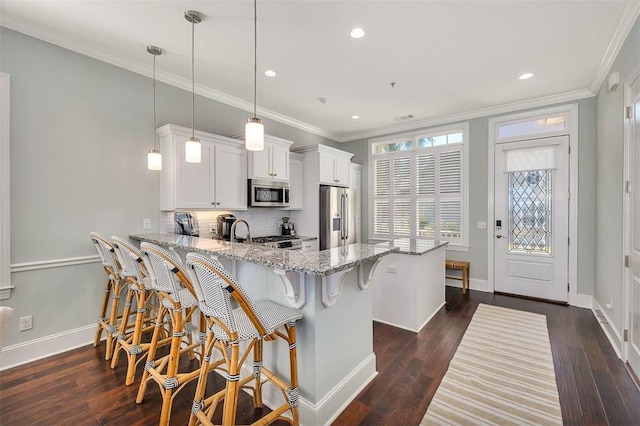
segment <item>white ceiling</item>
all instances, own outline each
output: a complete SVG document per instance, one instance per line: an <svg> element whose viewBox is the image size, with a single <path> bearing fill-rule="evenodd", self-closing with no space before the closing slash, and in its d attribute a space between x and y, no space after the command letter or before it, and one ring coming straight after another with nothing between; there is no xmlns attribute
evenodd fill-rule
<svg viewBox="0 0 640 426"><path fill-rule="evenodd" d="M599 87L640 9L639 0L621 1L362 1L258 0L258 116L276 119L339 141L344 141L448 120L500 111L504 109L591 96ZM244 0L222 1L116 1L0 0L0 24L146 75L151 75L152 57L145 51L148 44L159 46L165 51L157 60L158 79L190 90L191 25L184 18L185 9L201 11L204 20L195 27L195 69L197 92L250 111L253 97L253 1ZM364 39L352 39L348 32L357 25L367 30ZM532 79L521 81L517 77L525 71L536 74ZM264 70L271 68L279 74L274 78L265 77ZM394 118L411 114L416 118L400 122Z"/></svg>

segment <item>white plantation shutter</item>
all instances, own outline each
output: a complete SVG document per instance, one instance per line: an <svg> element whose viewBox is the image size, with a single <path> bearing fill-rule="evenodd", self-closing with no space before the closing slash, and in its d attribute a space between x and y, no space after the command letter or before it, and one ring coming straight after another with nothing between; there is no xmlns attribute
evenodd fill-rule
<svg viewBox="0 0 640 426"><path fill-rule="evenodd" d="M390 176L390 159L385 159L383 160L376 160L374 170L375 175L374 186L374 196L389 196Z"/></svg>
<svg viewBox="0 0 640 426"><path fill-rule="evenodd" d="M439 159L440 170L439 174L440 178L440 193L461 193L461 156L461 151L457 150L456 151L442 152Z"/></svg>
<svg viewBox="0 0 640 426"><path fill-rule="evenodd" d="M461 234L461 202L458 200L440 200L439 225L439 236L442 239L453 239L460 238Z"/></svg>
<svg viewBox="0 0 640 426"><path fill-rule="evenodd" d="M376 160L374 164L374 221L374 234L379 235L390 235L390 186L391 182L390 167L390 158Z"/></svg>
<svg viewBox="0 0 640 426"><path fill-rule="evenodd" d="M436 178L435 161L435 154L417 155L417 162L416 172L417 176L417 186L416 195L430 195L435 194L436 185L435 176Z"/></svg>
<svg viewBox="0 0 640 426"><path fill-rule="evenodd" d="M464 244L466 197L465 165L467 162L465 144L467 129L463 131L456 129L441 133L433 133L427 136L415 136L411 149L382 152L373 150L370 163L373 171L372 192L373 203L371 212L373 237L398 238L404 237L434 239ZM436 139L439 137L445 142L428 144L423 141ZM372 148L380 144L387 146L388 142L377 142Z"/></svg>
<svg viewBox="0 0 640 426"><path fill-rule="evenodd" d="M435 201L432 199L422 199L416 201L416 210L417 236L420 237L434 238L435 236L436 217L435 212Z"/></svg>
<svg viewBox="0 0 640 426"><path fill-rule="evenodd" d="M394 235L399 236L411 236L411 223L412 219L411 214L411 200L406 199L404 200L394 200L393 207L393 225Z"/></svg>
<svg viewBox="0 0 640 426"><path fill-rule="evenodd" d="M394 197L401 196L411 196L411 163L412 161L410 157L403 157L401 158L395 158L393 162L393 193Z"/></svg>
<svg viewBox="0 0 640 426"><path fill-rule="evenodd" d="M389 200L374 200L374 234L385 235L390 233L390 218L389 209L390 205Z"/></svg>

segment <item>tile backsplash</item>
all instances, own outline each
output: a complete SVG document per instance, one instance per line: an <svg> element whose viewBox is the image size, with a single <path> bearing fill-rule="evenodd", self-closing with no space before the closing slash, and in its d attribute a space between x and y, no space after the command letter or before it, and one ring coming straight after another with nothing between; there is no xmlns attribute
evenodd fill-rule
<svg viewBox="0 0 640 426"><path fill-rule="evenodd" d="M222 214L232 214L239 219L243 219L249 223L252 237L278 235L280 235L281 230L280 225L282 217L290 217L293 212L266 208L252 208L245 211L190 211L191 214L196 214L201 237L212 237L211 226L216 230L217 217ZM174 212L162 212L162 226L161 230L165 232L174 232ZM244 226L238 226L237 236L241 236L241 232L244 233Z"/></svg>

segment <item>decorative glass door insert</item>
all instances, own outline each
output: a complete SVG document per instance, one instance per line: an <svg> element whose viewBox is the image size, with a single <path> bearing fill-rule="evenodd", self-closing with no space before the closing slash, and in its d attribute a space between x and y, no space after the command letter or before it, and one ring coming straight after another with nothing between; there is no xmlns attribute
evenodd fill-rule
<svg viewBox="0 0 640 426"><path fill-rule="evenodd" d="M508 172L508 226L507 230L508 240L508 251L515 253L542 254L548 255L552 254L552 173L552 169L518 171Z"/></svg>

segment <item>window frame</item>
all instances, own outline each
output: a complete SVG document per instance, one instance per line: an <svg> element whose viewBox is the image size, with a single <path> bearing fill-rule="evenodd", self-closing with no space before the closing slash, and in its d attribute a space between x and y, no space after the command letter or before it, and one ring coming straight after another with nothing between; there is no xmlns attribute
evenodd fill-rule
<svg viewBox="0 0 640 426"><path fill-rule="evenodd" d="M440 207L440 200L452 198L448 196L443 196L438 190L433 196L417 195L417 157L427 152L435 154L436 166L442 152L459 150L461 154L461 190L459 198L462 204L460 222L460 238L453 240L443 238L442 241L449 241L448 249L467 251L469 246L469 163L468 159L469 143L469 122L464 122L431 128L421 129L403 134L371 139L368 145L369 182L368 199L368 238L374 240L387 240L403 238L412 238L426 240L439 240L438 233L433 237L418 236L417 209L417 201L431 198L436 201L436 212ZM410 204L411 218L410 235L394 235L393 200L393 163L395 158L407 156L411 158L411 187ZM389 234L375 234L375 161L384 158L390 158L390 189L387 198L390 202L389 221ZM429 137L451 134L457 132L462 132L462 142L428 147L419 147L419 139ZM406 140L412 140L412 148L408 150L377 154L373 153L375 145L387 143L395 143ZM439 181L439 175L436 175L436 181Z"/></svg>

